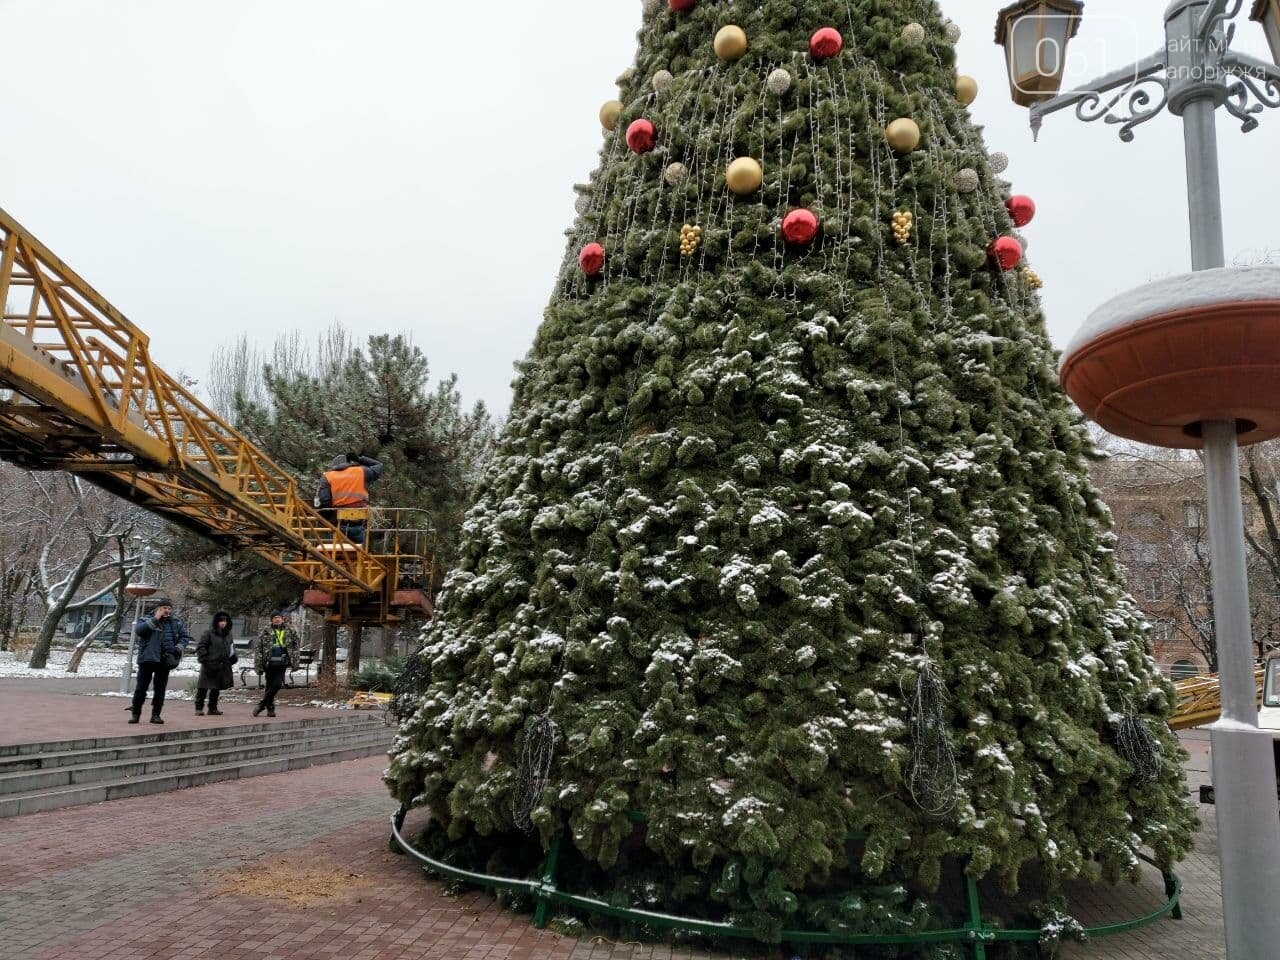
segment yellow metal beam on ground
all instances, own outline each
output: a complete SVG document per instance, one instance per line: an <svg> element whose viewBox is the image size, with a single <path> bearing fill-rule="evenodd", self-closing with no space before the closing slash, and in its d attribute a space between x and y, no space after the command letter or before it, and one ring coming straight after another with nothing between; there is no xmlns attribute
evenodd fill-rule
<svg viewBox="0 0 1280 960"><path fill-rule="evenodd" d="M1198 676L1175 682L1177 694L1177 703L1170 727L1176 731L1207 725L1217 721L1221 714L1220 684L1218 674ZM1259 666L1255 671L1258 705L1262 703L1264 668Z"/></svg>
<svg viewBox="0 0 1280 960"><path fill-rule="evenodd" d="M4 211L0 212L0 456L30 468L66 470L231 547L249 549L305 581L336 595L380 592L389 573L385 562L344 537L300 496L294 478L150 360L148 337Z"/></svg>

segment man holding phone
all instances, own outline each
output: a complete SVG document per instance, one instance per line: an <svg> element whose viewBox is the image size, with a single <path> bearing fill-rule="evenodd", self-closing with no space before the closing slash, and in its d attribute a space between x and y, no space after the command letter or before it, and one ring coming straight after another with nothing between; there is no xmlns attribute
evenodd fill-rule
<svg viewBox="0 0 1280 960"><path fill-rule="evenodd" d="M192 639L181 619L174 615L172 600L159 597L150 615L136 622L135 630L138 640L137 666L138 672L132 702L130 724L139 724L149 685L154 687L150 723L163 724L161 716L169 672L177 666L185 649Z"/></svg>

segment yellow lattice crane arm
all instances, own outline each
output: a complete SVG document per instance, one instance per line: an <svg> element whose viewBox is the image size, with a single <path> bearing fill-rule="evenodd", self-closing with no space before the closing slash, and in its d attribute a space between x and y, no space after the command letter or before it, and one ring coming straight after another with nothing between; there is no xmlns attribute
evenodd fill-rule
<svg viewBox="0 0 1280 960"><path fill-rule="evenodd" d="M1221 714L1220 680L1217 673L1205 676L1196 676L1176 682L1177 700L1174 714L1169 726L1175 731L1210 725L1217 721ZM1254 669L1258 704L1262 702L1265 667L1258 667Z"/></svg>
<svg viewBox="0 0 1280 960"><path fill-rule="evenodd" d="M293 477L151 361L148 337L4 211L0 212L0 456L33 469L57 469L72 472L231 548L250 549L304 581L337 596L378 592L388 573L383 561L345 538L301 497Z"/></svg>

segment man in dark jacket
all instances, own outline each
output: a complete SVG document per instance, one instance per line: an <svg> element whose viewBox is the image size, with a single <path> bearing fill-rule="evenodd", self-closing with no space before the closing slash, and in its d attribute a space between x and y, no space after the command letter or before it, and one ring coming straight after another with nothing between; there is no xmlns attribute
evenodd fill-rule
<svg viewBox="0 0 1280 960"><path fill-rule="evenodd" d="M223 712L217 709L220 691L234 687L234 676L232 668L238 659L232 635L232 621L229 614L220 610L213 618L210 628L204 632L196 648L196 657L201 666L195 703L195 714L202 717L207 696L210 716L219 716Z"/></svg>
<svg viewBox="0 0 1280 960"><path fill-rule="evenodd" d="M256 717L265 709L270 717L276 717L274 704L277 693L283 687L286 669L298 663L300 639L292 627L286 625L283 613L278 612L273 614L269 625L263 629L259 637L255 659L255 669L266 676L266 691L263 698L251 713Z"/></svg>
<svg viewBox="0 0 1280 960"><path fill-rule="evenodd" d="M328 521L333 522L338 518L338 511L345 509L367 510L369 503L368 485L379 479L385 470L383 464L371 458L354 453L335 456L319 482L315 498L315 506ZM354 542L361 544L365 543L366 525L363 521L337 521L342 533Z"/></svg>
<svg viewBox="0 0 1280 960"><path fill-rule="evenodd" d="M156 602L151 614L135 623L135 631L138 641L138 672L132 703L130 724L138 724L146 699L148 686L154 684L151 723L162 724L161 714L169 672L176 666L192 639L182 621L174 615L172 601L167 598L160 598Z"/></svg>

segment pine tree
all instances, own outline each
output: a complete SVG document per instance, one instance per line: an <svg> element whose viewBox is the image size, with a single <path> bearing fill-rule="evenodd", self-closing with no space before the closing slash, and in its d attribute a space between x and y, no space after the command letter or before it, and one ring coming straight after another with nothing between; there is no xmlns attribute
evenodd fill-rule
<svg viewBox="0 0 1280 960"><path fill-rule="evenodd" d="M1003 183L958 95L952 33L933 0L648 0L636 64L622 76L620 103L605 105L602 162L582 195L562 270L532 349L520 366L510 418L464 528L461 556L424 638L425 680L386 777L401 802L431 807L434 849L462 861L533 865L557 833L571 838L582 881L599 895L650 908L727 916L762 931L805 925L892 929L929 922L911 896L937 887L947 858L1015 887L1021 866L1037 860L1050 887L1098 862L1108 880L1136 876L1142 846L1169 865L1189 850L1194 823L1167 718L1173 692L1160 678L1114 555L1109 513L1087 478L1091 442L1060 389L1032 275L1001 268L991 242L1014 239Z"/></svg>

